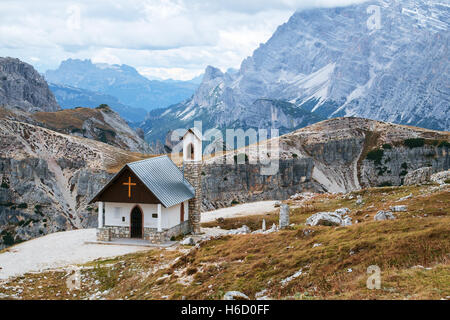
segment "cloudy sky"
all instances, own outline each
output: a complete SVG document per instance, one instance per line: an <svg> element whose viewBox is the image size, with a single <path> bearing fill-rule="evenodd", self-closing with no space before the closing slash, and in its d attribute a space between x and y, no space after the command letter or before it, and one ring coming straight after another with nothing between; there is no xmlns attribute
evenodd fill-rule
<svg viewBox="0 0 450 320"><path fill-rule="evenodd" d="M173 0L81 0L77 1L63 0L0 0L0 56L10 56L19 58L33 65L41 72L57 68L60 62L68 58L90 59L94 62L103 62L113 64L127 64L137 68L141 73L149 77L181 79L186 80L199 75L208 64L225 70L230 67L238 68L242 60L254 51L262 43L268 40L279 25L287 21L294 11L312 7L332 6L360 2L364 0Z"/></svg>

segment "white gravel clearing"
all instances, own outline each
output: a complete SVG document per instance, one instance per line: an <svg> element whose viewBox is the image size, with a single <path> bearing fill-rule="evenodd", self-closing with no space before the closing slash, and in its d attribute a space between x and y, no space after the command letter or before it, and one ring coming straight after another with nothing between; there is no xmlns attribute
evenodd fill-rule
<svg viewBox="0 0 450 320"><path fill-rule="evenodd" d="M71 231L54 233L10 247L8 251L0 254L0 281L10 277L22 275L28 272L38 272L47 269L59 268L88 262L100 258L107 258L150 249L145 247L112 245L85 244L84 241L96 241L96 229L84 229Z"/></svg>
<svg viewBox="0 0 450 320"><path fill-rule="evenodd" d="M278 210L274 206L277 201L261 201L259 202L248 203L232 206L234 207L224 208L207 212L201 214L201 222L209 222L213 221L218 218L230 218L248 216L255 215L259 215L271 212Z"/></svg>
<svg viewBox="0 0 450 320"><path fill-rule="evenodd" d="M145 250L151 250L151 248L139 246L119 245L85 244L86 241L96 241L96 229L82 229L71 231L54 233L16 245L12 247L8 248L6 252L0 254L0 280L4 280L10 277L19 276L29 272L40 272L47 269L54 269L66 267L73 265L86 263L101 258L109 258ZM208 222L213 221L219 217L226 218L238 217L263 214L277 210L274 206L276 201L260 201L262 202L247 203L204 213L201 215L201 222Z"/></svg>

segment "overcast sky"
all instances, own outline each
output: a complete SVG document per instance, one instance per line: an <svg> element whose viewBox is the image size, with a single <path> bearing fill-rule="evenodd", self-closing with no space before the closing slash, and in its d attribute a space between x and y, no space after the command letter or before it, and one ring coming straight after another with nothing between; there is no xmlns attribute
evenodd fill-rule
<svg viewBox="0 0 450 320"><path fill-rule="evenodd" d="M94 62L103 62L113 64L127 64L137 68L145 76L188 80L201 73L208 64L225 70L231 67L238 69L243 59L248 56L262 43L268 40L279 25L287 21L295 11L310 7L332 6L360 2L364 0L167 0L81 0L77 1L63 0L0 0L0 56L10 56L19 58L35 66L40 72L57 68L60 62L68 58L90 59Z"/></svg>

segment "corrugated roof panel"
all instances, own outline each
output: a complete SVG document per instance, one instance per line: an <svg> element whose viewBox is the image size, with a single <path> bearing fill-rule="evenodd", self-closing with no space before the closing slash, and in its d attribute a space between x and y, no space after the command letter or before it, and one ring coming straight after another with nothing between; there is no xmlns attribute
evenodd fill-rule
<svg viewBox="0 0 450 320"><path fill-rule="evenodd" d="M166 207L170 207L185 201L191 199L195 196L195 190L189 182L183 178L183 174L168 156L161 156L128 164L126 164L161 202Z"/></svg>

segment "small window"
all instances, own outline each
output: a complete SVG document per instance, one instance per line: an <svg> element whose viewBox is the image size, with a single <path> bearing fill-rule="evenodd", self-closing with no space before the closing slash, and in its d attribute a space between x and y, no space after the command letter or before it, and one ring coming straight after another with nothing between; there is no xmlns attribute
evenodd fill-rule
<svg viewBox="0 0 450 320"><path fill-rule="evenodd" d="M152 216L152 218L158 218L158 214L157 213L153 213Z"/></svg>
<svg viewBox="0 0 450 320"><path fill-rule="evenodd" d="M125 217L122 217L122 222L125 222Z"/></svg>

